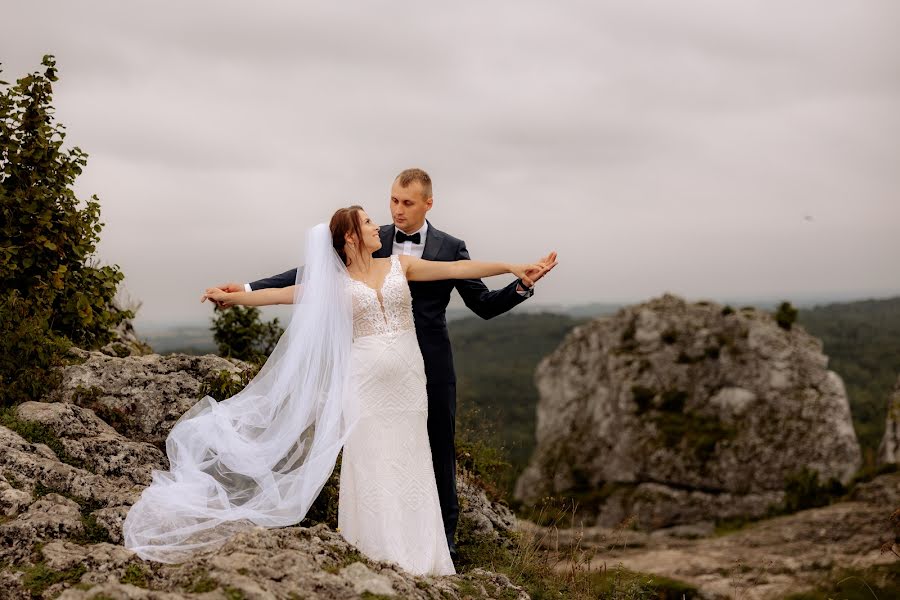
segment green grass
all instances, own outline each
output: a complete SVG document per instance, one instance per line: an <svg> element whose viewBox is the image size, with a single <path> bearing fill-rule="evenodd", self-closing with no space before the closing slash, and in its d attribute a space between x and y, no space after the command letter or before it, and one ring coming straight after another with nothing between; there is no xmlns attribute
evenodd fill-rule
<svg viewBox="0 0 900 600"><path fill-rule="evenodd" d="M143 566L136 564L131 564L127 566L123 575L120 579L120 582L124 584L128 584L143 588L148 588L148 579L150 574Z"/></svg>
<svg viewBox="0 0 900 600"><path fill-rule="evenodd" d="M839 572L830 580L823 583L811 590L787 596L787 600L828 600L832 599L851 600L885 600L893 598L900 598L900 559L890 564L874 566L864 570L844 570Z"/></svg>
<svg viewBox="0 0 900 600"><path fill-rule="evenodd" d="M85 566L80 564L67 570L59 571L53 571L48 568L44 562L40 562L32 567L25 569L23 574L22 583L23 587L30 593L33 598L41 598L45 590L51 586L61 582L73 584L78 583L87 570Z"/></svg>
<svg viewBox="0 0 900 600"><path fill-rule="evenodd" d="M186 590L191 593L206 593L218 589L219 585L217 581L209 577L208 571L203 570L195 573L191 583Z"/></svg>
<svg viewBox="0 0 900 600"><path fill-rule="evenodd" d="M69 455L60 439L51 429L40 423L23 420L16 415L16 408L0 408L0 424L14 431L31 444L46 444L56 455L60 461L78 468L87 469L86 465L81 461Z"/></svg>
<svg viewBox="0 0 900 600"><path fill-rule="evenodd" d="M512 583L525 589L534 600L564 599L569 600L584 600L600 598L614 598L623 600L652 599L689 599L698 597L698 590L687 584L658 576L632 572L620 567L608 570L588 570L588 564L593 554L576 546L568 550L561 556L554 556L544 550L542 540L533 538L521 533L514 533L508 538L513 549L507 549L495 541L476 533L471 523L462 517L457 534L457 545L459 553L458 570L463 574L477 567L505 574ZM562 563L570 566L564 572L557 569Z"/></svg>
<svg viewBox="0 0 900 600"><path fill-rule="evenodd" d="M225 596L226 600L246 600L246 596L242 590L229 586L224 586L222 590Z"/></svg>
<svg viewBox="0 0 900 600"><path fill-rule="evenodd" d="M352 547L336 564L324 567L322 569L332 574L337 574L340 570L349 565L356 562L365 562L365 558L359 551Z"/></svg>

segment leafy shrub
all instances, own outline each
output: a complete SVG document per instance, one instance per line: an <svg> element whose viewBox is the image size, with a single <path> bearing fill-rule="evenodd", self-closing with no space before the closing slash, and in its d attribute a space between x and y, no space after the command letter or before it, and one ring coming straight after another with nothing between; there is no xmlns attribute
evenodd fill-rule
<svg viewBox="0 0 900 600"><path fill-rule="evenodd" d="M255 307L236 306L228 309L220 309L216 307L211 329L220 355L252 362L264 362L266 357L271 353L283 332L277 318L269 322L263 322L260 318L260 310Z"/></svg>
<svg viewBox="0 0 900 600"><path fill-rule="evenodd" d="M774 316L778 326L786 330L790 330L794 322L796 322L798 314L798 310L792 306L789 302L782 302L779 306Z"/></svg>
<svg viewBox="0 0 900 600"><path fill-rule="evenodd" d="M206 379L201 389L201 395L204 396L208 395L220 401L235 395L243 389L253 378L258 372L261 365L257 364L239 374L232 373L231 371L223 369L218 371Z"/></svg>
<svg viewBox="0 0 900 600"><path fill-rule="evenodd" d="M0 389L6 405L40 397L54 384L49 370L61 360L62 350L69 341L85 348L98 348L112 339L112 329L134 314L116 308L112 302L123 275L116 266L97 266L94 256L102 227L98 200L95 195L83 203L74 195L73 184L85 165L87 156L78 146L63 151L64 127L54 122L51 85L57 80L54 57L43 57L43 72L34 72L18 80L15 85L0 82L5 87L0 94L0 266L0 335L4 359L0 362Z"/></svg>
<svg viewBox="0 0 900 600"><path fill-rule="evenodd" d="M63 361L64 352L69 346L68 341L50 328L52 314L49 307L40 305L37 301L26 301L16 289L0 293L0 406L10 406L42 397L58 385L61 377L51 369Z"/></svg>

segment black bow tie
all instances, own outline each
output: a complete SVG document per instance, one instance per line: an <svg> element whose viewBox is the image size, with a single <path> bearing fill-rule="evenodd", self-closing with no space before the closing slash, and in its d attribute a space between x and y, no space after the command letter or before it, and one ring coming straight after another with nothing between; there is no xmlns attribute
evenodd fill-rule
<svg viewBox="0 0 900 600"><path fill-rule="evenodd" d="M421 236L418 232L412 235L408 235L403 232L398 230L396 233L396 239L395 237L397 243L403 243L406 241L410 241L414 244L420 244L421 240Z"/></svg>

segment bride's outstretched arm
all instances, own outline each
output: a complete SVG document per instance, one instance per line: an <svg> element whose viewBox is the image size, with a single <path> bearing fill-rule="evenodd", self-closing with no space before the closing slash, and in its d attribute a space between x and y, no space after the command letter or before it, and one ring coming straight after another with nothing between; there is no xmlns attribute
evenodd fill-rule
<svg viewBox="0 0 900 600"><path fill-rule="evenodd" d="M533 264L517 264L468 260L452 261L431 261L405 255L401 255L400 260L406 270L406 278L411 281L427 281L457 279L475 279L508 273L513 274L520 278L533 277L551 268L556 264L537 263Z"/></svg>
<svg viewBox="0 0 900 600"><path fill-rule="evenodd" d="M247 292L226 292L217 288L208 288L201 298L201 303L208 299L218 303L228 303L229 305L262 306L280 304L293 304L297 284L282 288L271 288Z"/></svg>

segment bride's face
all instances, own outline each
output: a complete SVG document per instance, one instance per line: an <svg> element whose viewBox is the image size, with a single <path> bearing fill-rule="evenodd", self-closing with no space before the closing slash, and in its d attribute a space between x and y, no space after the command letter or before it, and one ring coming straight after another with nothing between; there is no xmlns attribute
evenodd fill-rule
<svg viewBox="0 0 900 600"><path fill-rule="evenodd" d="M369 253L373 253L382 247L379 231L379 226L369 217L365 211L359 211L358 216L360 223L360 227L362 235L362 242L361 247L365 248Z"/></svg>

